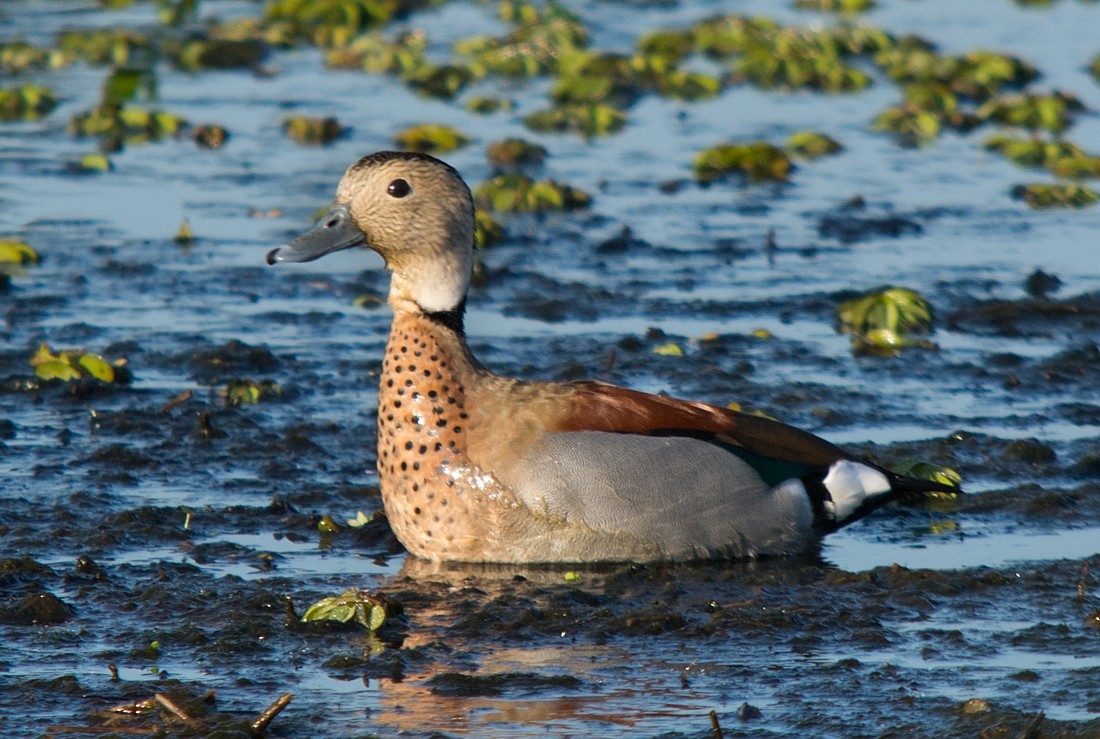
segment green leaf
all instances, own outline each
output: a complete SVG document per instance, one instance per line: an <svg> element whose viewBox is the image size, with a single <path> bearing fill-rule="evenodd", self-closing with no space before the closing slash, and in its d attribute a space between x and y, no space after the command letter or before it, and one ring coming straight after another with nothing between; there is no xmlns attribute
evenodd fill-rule
<svg viewBox="0 0 1100 739"><path fill-rule="evenodd" d="M39 257L36 251L28 243L15 239L0 239L0 264L9 264L20 265L37 264L39 261Z"/></svg>
<svg viewBox="0 0 1100 739"><path fill-rule="evenodd" d="M35 366L35 376L44 380L59 380L66 382L79 379L80 375L79 371L66 359L59 358L42 362Z"/></svg>
<svg viewBox="0 0 1100 739"><path fill-rule="evenodd" d="M786 147L789 154L807 159L813 159L841 151L843 147L836 141L824 134L806 130L793 133L787 140Z"/></svg>
<svg viewBox="0 0 1100 739"><path fill-rule="evenodd" d="M652 353L663 356L667 356L680 357L684 356L684 351L677 343L666 343L653 348Z"/></svg>
<svg viewBox="0 0 1100 739"><path fill-rule="evenodd" d="M455 150L469 143L469 138L456 129L445 125L421 124L404 129L394 137L395 142L404 149L429 153L443 153Z"/></svg>
<svg viewBox="0 0 1100 739"><path fill-rule="evenodd" d="M86 373L99 380L106 383L112 383L115 379L115 372L114 367L101 356L92 354L82 354L78 360L78 364Z"/></svg>

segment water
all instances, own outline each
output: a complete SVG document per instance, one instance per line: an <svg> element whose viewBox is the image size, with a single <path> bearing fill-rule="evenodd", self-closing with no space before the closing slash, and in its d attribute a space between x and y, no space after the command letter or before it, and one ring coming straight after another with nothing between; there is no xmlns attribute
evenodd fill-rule
<svg viewBox="0 0 1100 739"><path fill-rule="evenodd" d="M106 70L82 65L2 79L5 87L35 80L54 89L60 106L41 121L0 124L0 233L26 238L43 256L4 292L0 378L27 378L38 342L129 358L135 381L127 387L73 394L62 388L0 392L0 559L26 556L51 569L0 569L0 734L49 735L48 726L103 727L102 711L166 691L183 701L216 691L207 728L250 719L284 691L296 698L271 726L273 736L380 734L524 737L540 735L711 736L710 710L729 734L973 736L995 725L1019 734L1044 710L1051 734L1097 735L1096 572L1100 564L1100 377L1081 349L1100 340L1095 315L1021 317L1011 330L973 313L980 300L1023 301L1023 280L1038 267L1062 279L1059 301L1100 292L1100 210L1034 211L1008 196L1014 184L1050 180L980 148L991 127L907 150L868 126L901 93L880 75L865 93L839 96L732 86L716 99L689 104L647 95L633 107L623 132L596 140L528 132L521 118L545 106L549 82L484 81L452 103L417 96L394 78L325 69L317 49L273 49L262 76L240 71L191 74L158 65L158 106L198 123L224 124L232 137L222 150L201 151L187 138L125 148L105 176L71 176L65 165L97 145L66 134L68 118L95 105ZM473 184L491 176L483 147L509 135L541 142L551 154L542 173L592 193L590 212L504 219L510 238L481 254L488 279L472 290L467 325L475 352L500 372L531 378L597 377L648 391L758 408L885 461L919 459L958 468L971 495L955 504L891 506L828 538L813 556L760 563L581 570L575 582L556 569L435 568L407 559L381 523L324 537L316 526L322 514L340 522L379 507L374 469L374 387L390 315L384 307L354 307L355 297L385 293L379 258L349 251L313 264L268 270L263 254L307 227L348 164L419 121L458 126L474 143L445 157ZM881 2L864 22L929 38L950 54L981 48L1015 53L1043 71L1035 91L1070 90L1090 109L1065 135L1087 151L1100 152L1100 86L1085 70L1096 53L1100 5L1064 0L1038 10L1001 0ZM885 359L852 356L849 339L833 330L836 293L888 284L916 288L936 307L938 350ZM842 155L800 165L785 186L692 185L691 160L700 149L731 139L781 140L804 127L824 131L845 145ZM155 3L107 11L90 2L35 0L0 6L0 37L49 46L61 27L156 28ZM643 31L686 26L728 8L726 3L687 0L677 3L566 2L587 23L593 48L626 52ZM298 609L353 586L384 592L406 606L374 641L359 631L286 629L284 597ZM507 31L491 7L457 2L416 13L393 30L423 29L439 62L458 38ZM921 232L843 243L820 232L820 221L858 194L868 203L864 216L898 215L920 224ZM335 115L351 131L327 147L297 146L282 134L282 118ZM220 392L233 377L276 380L287 392L276 402L231 409ZM22 597L48 591L73 609L53 625L21 625L9 616ZM832 18L761 0L736 4L736 11L794 23L832 23ZM470 94L504 94L515 110L481 117L462 107ZM205 0L203 19L256 16L256 3ZM648 245L609 255L597 246L626 227ZM184 248L171 240L185 217L198 239ZM673 340L686 356L658 357L650 349ZM1030 439L1051 453L1034 460L1018 448ZM973 697L990 701L987 713L961 709Z"/></svg>

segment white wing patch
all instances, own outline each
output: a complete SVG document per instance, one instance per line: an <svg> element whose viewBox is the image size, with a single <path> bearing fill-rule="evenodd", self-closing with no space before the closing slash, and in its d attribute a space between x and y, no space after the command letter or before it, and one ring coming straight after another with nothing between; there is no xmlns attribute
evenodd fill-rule
<svg viewBox="0 0 1100 739"><path fill-rule="evenodd" d="M891 488L890 482L883 473L866 465L848 460L841 460L831 465L823 483L833 501L825 503L825 509L831 513L834 521L842 522L852 515L867 498L889 492Z"/></svg>

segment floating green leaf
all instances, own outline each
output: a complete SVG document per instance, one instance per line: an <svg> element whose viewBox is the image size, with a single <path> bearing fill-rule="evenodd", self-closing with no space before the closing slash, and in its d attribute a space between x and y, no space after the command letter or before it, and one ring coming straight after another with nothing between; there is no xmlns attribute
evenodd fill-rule
<svg viewBox="0 0 1100 739"><path fill-rule="evenodd" d="M62 31L58 37L58 46L60 51L94 65L110 64L120 67L152 63L155 56L153 43L149 37L130 31L103 30Z"/></svg>
<svg viewBox="0 0 1100 739"><path fill-rule="evenodd" d="M876 6L875 0L794 0L794 7L799 9L838 13L854 14L869 11Z"/></svg>
<svg viewBox="0 0 1100 739"><path fill-rule="evenodd" d="M315 144L328 144L344 135L345 130L334 116L321 118L301 116L292 116L283 121L284 132L292 139L300 143Z"/></svg>
<svg viewBox="0 0 1100 739"><path fill-rule="evenodd" d="M220 148L229 138L229 133L224 127L217 125L203 125L195 128L192 132L192 138L196 144L203 148L212 149Z"/></svg>
<svg viewBox="0 0 1100 739"><path fill-rule="evenodd" d="M19 266L39 263L39 257L35 249L25 242L17 239L4 238L0 240L0 264L13 265Z"/></svg>
<svg viewBox="0 0 1100 739"><path fill-rule="evenodd" d="M422 124L407 128L399 132L394 138L395 143L407 150L433 153L450 152L468 144L470 139L452 126L429 124Z"/></svg>
<svg viewBox="0 0 1100 739"><path fill-rule="evenodd" d="M81 156L75 166L76 169L83 172L109 172L112 168L112 164L110 160L106 155L99 153L91 153Z"/></svg>
<svg viewBox="0 0 1100 739"><path fill-rule="evenodd" d="M1057 91L1048 95L1015 95L994 97L982 105L977 112L979 118L1032 130L1044 130L1056 133L1062 132L1085 107L1079 99L1068 93Z"/></svg>
<svg viewBox="0 0 1100 739"><path fill-rule="evenodd" d="M561 106L531 114L524 119L525 126L536 131L575 132L590 138L609 134L619 130L626 124L627 118L623 112L609 105L601 104L582 104Z"/></svg>
<svg viewBox="0 0 1100 739"><path fill-rule="evenodd" d="M1091 206L1100 200L1100 195L1090 188L1077 184L1029 184L1016 186L1012 190L1013 197L1024 200L1033 208L1039 209L1062 208L1082 208Z"/></svg>
<svg viewBox="0 0 1100 739"><path fill-rule="evenodd" d="M321 599L307 609L300 620L306 622L325 620L332 620L346 623L354 621L370 631L377 631L383 624L387 616L387 606L391 609L395 606L388 600L356 588L350 588L340 595Z"/></svg>
<svg viewBox="0 0 1100 739"><path fill-rule="evenodd" d="M514 138L508 138L490 144L487 148L487 154L490 164L497 169L512 169L526 167L536 167L542 165L547 155L546 147L522 139Z"/></svg>
<svg viewBox="0 0 1100 739"><path fill-rule="evenodd" d="M479 207L499 212L536 212L585 208L590 204L590 196L583 191L551 180L535 181L525 175L513 173L500 175L478 185L474 191L475 201Z"/></svg>
<svg viewBox="0 0 1100 739"><path fill-rule="evenodd" d="M500 111L509 111L513 109L514 105L511 100L492 96L477 96L468 100L466 107L469 111L480 114L488 114Z"/></svg>
<svg viewBox="0 0 1100 739"><path fill-rule="evenodd" d="M827 135L812 131L798 131L787 138L786 149L790 155L808 159L814 159L841 151L843 147L836 141Z"/></svg>
<svg viewBox="0 0 1100 739"><path fill-rule="evenodd" d="M865 335L872 331L881 330L897 335L928 334L933 330L933 315L931 305L918 293L907 288L889 287L867 293L860 297L845 301L837 307L837 316L841 330L859 335ZM884 335L876 338L881 342L890 343L890 337Z"/></svg>
<svg viewBox="0 0 1100 739"><path fill-rule="evenodd" d="M347 526L354 528L360 528L374 520L374 514L367 515L361 510L359 510L355 518L346 520Z"/></svg>
<svg viewBox="0 0 1100 739"><path fill-rule="evenodd" d="M762 141L756 141L745 144L731 143L709 148L696 155L693 165L696 180L702 183L709 183L735 173L743 174L752 182L775 181L786 181L793 165L785 152L770 143Z"/></svg>
<svg viewBox="0 0 1100 739"><path fill-rule="evenodd" d="M681 357L684 356L684 351L677 343L666 343L657 346L652 349L652 353L663 356Z"/></svg>
<svg viewBox="0 0 1100 739"><path fill-rule="evenodd" d="M110 383L115 381L115 374L114 367L101 356L87 353L80 355L77 361L79 365L86 374L105 383Z"/></svg>
<svg viewBox="0 0 1100 739"><path fill-rule="evenodd" d="M282 387L274 381L265 379L258 382L245 379L235 379L228 382L224 394L228 404L235 407L254 404L282 397L284 392Z"/></svg>
<svg viewBox="0 0 1100 739"><path fill-rule="evenodd" d="M935 482L960 488L962 480L961 476L953 469L919 461L906 462L892 466L891 471L897 474ZM951 495L944 492L936 495Z"/></svg>
<svg viewBox="0 0 1100 739"><path fill-rule="evenodd" d="M475 248L480 249L484 249L489 247L503 239L505 234L504 227L487 212L478 208L475 212Z"/></svg>
<svg viewBox="0 0 1100 739"><path fill-rule="evenodd" d="M100 138L104 148L112 151L121 148L123 143L133 144L154 141L177 134L187 123L181 117L161 111L124 107L111 105L100 107L73 117L69 125L70 132L78 136L92 136Z"/></svg>
<svg viewBox="0 0 1100 739"><path fill-rule="evenodd" d="M476 79L478 75L472 67L448 64L442 65L429 65L425 64L407 73L403 77L404 81L413 89L419 93L428 96L448 100L453 98L468 85Z"/></svg>
<svg viewBox="0 0 1100 739"><path fill-rule="evenodd" d="M14 41L0 44L0 72L7 74L18 74L31 70L56 69L62 67L68 63L70 57L62 52L48 49L41 49L21 41Z"/></svg>
<svg viewBox="0 0 1100 739"><path fill-rule="evenodd" d="M1089 177L1100 176L1100 157L1088 154L1072 143L1062 140L1047 141L1036 138L1021 138L1004 135L996 135L983 142L983 148L1000 153L1016 164L1027 167L1044 167L1059 176L1072 177Z"/></svg>
<svg viewBox="0 0 1100 739"><path fill-rule="evenodd" d="M46 115L56 107L56 99L51 91L43 86L31 84L13 88L0 89L0 120L4 121L25 120L33 120Z"/></svg>
<svg viewBox="0 0 1100 739"><path fill-rule="evenodd" d="M173 240L180 245L184 245L191 244L195 239L193 232L188 220L184 217L176 234Z"/></svg>
<svg viewBox="0 0 1100 739"><path fill-rule="evenodd" d="M877 116L872 125L874 130L891 134L904 146L918 146L932 142L938 137L942 129L942 122L940 116L910 103L889 108Z"/></svg>
<svg viewBox="0 0 1100 739"><path fill-rule="evenodd" d="M243 39L206 39L193 39L170 51L172 62L179 68L193 72L210 69L218 70L237 69L255 69L262 63L267 52L266 44L260 39L255 38Z"/></svg>
<svg viewBox="0 0 1100 739"><path fill-rule="evenodd" d="M59 380L65 382L87 379L92 379L105 383L122 383L129 382L131 378L124 359L109 362L99 355L77 351L65 351L55 354L46 343L42 343L29 361L34 368L36 377L43 380Z"/></svg>

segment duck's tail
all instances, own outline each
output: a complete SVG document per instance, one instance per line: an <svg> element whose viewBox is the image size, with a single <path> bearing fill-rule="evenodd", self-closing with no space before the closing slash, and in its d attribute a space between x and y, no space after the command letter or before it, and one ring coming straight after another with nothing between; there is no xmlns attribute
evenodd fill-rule
<svg viewBox="0 0 1100 739"><path fill-rule="evenodd" d="M897 474L868 462L849 459L841 459L831 464L823 477L803 481L813 505L818 526L826 533L840 528L860 519L880 507L897 499L916 494L958 494L963 492L960 488L948 484Z"/></svg>

